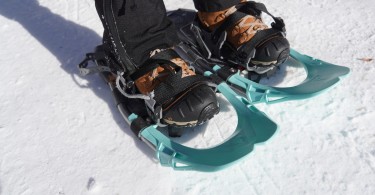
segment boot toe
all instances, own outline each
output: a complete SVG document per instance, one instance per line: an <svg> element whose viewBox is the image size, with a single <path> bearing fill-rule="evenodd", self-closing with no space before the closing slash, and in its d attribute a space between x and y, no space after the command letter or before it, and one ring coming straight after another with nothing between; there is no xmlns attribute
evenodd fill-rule
<svg viewBox="0 0 375 195"><path fill-rule="evenodd" d="M205 85L200 85L195 87L189 91L169 108L163 112L163 122L169 125L179 127L190 127L202 124L210 119L219 112L219 107L215 92L209 86Z"/></svg>
<svg viewBox="0 0 375 195"><path fill-rule="evenodd" d="M279 36L281 37L275 37L267 40L261 44L257 47L256 48L256 52L255 56L252 60L253 63L257 65L278 65L284 63L289 56L290 48L290 46L288 40L284 37Z"/></svg>

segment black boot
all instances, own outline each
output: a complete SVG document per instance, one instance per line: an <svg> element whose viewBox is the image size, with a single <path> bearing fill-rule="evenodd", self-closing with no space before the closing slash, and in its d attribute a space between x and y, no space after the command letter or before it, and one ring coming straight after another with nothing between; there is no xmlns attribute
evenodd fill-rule
<svg viewBox="0 0 375 195"><path fill-rule="evenodd" d="M173 46L180 42L178 38L173 25L166 16L166 11L162 0L139 0L135 1L129 0L96 0L96 6L105 30L103 38L103 50L108 59L106 63L113 72L109 76L113 78L107 80L114 82L121 93L132 102L144 102L142 105L147 112L150 118L159 123L172 126L181 127L193 126L201 124L208 120L219 112L218 104L215 93L212 88L207 85L209 81L203 76L197 75L190 68L186 62L173 50Z"/></svg>

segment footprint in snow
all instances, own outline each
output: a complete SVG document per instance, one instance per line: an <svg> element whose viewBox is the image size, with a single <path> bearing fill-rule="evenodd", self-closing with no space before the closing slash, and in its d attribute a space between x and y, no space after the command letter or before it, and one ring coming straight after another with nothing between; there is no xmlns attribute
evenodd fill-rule
<svg viewBox="0 0 375 195"><path fill-rule="evenodd" d="M94 189L96 185L95 185L96 183L95 179L92 177L89 178L89 179L86 187L88 191L90 191Z"/></svg>

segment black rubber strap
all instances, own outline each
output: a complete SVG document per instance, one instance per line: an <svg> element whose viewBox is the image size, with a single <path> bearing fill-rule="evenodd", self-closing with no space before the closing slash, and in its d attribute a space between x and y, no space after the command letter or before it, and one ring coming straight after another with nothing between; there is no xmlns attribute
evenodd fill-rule
<svg viewBox="0 0 375 195"><path fill-rule="evenodd" d="M160 66L167 68L172 67L177 72L180 67L175 64L176 63L171 62L171 59L174 59L180 57L174 50L170 49L166 49L159 52L154 55L149 59L142 64L139 69L129 76L133 81L137 80L139 78L155 69Z"/></svg>
<svg viewBox="0 0 375 195"><path fill-rule="evenodd" d="M195 85L197 85L200 83L204 83L209 81L209 79L203 76L199 75L187 76L182 78L182 68L169 60L180 57L173 49L169 49L160 52L156 54L149 59L135 72L128 77L134 81L146 74L150 72L160 66L169 69L171 68L175 71L171 71L169 76L154 89L154 95L155 93L154 99L158 105L162 105L179 94L185 91Z"/></svg>
<svg viewBox="0 0 375 195"><path fill-rule="evenodd" d="M222 33L228 29L229 29L234 26L237 22L248 15L248 14L236 11L226 18L224 22L213 31L213 37L212 37L214 42L216 42L218 38L219 38Z"/></svg>
<svg viewBox="0 0 375 195"><path fill-rule="evenodd" d="M159 67L160 66L167 68L171 67L177 71L180 67L178 66L174 63L168 60L160 59L149 59L143 64L142 64L141 68L140 68L132 74L129 77L134 81L146 74Z"/></svg>
<svg viewBox="0 0 375 195"><path fill-rule="evenodd" d="M166 59L174 59L180 56L173 50L167 50L158 53L152 57L161 62L166 62L167 61L170 63L162 64L162 66L168 65L173 67L175 72L170 74L167 78L154 89L155 96L154 99L158 105L162 105L166 102L195 85L200 84L198 83L208 82L208 78L200 75L187 76L182 78L183 71L180 67Z"/></svg>
<svg viewBox="0 0 375 195"><path fill-rule="evenodd" d="M189 76L182 78L182 69L175 74L171 75L164 81L157 86L154 91L155 96L154 98L157 104L162 105L168 101L175 97L179 94L185 91L195 85L201 84L205 83L209 81L209 79L203 76L199 75Z"/></svg>

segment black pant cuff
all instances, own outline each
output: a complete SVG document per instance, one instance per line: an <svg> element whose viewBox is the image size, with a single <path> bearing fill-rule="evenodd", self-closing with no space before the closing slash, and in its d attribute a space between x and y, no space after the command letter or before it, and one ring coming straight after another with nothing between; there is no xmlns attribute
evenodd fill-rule
<svg viewBox="0 0 375 195"><path fill-rule="evenodd" d="M195 7L198 11L207 12L212 12L221 11L229 8L238 4L239 4L240 0L194 0L194 3Z"/></svg>

